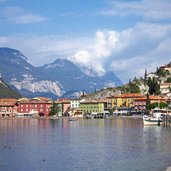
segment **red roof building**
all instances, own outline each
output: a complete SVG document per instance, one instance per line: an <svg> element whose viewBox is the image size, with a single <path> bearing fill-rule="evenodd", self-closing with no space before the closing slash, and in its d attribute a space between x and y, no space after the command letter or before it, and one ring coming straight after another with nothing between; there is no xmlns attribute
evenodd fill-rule
<svg viewBox="0 0 171 171"><path fill-rule="evenodd" d="M17 111L17 107L18 103L17 105L17 100L13 98L1 98L0 101L0 117L7 116L13 116L16 111Z"/></svg>
<svg viewBox="0 0 171 171"><path fill-rule="evenodd" d="M18 106L17 111L20 113L28 113L32 111L36 111L39 115L49 116L50 109L53 103L53 101L51 99L39 97L35 97L37 98L29 99L24 98L19 100L18 101Z"/></svg>

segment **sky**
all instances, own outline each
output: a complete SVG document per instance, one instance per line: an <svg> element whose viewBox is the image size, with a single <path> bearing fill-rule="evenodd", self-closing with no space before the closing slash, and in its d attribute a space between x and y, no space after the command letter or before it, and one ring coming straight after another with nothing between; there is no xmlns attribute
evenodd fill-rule
<svg viewBox="0 0 171 171"><path fill-rule="evenodd" d="M145 68L149 72L155 71L157 67L169 63L171 59L171 0L0 0L0 47L7 47L16 49L22 52L28 58L28 62L35 66L39 66L50 63L59 58L65 58L70 60L77 64L86 66L95 70L99 75L103 75L106 71L112 71L125 83L136 77L144 76Z"/></svg>

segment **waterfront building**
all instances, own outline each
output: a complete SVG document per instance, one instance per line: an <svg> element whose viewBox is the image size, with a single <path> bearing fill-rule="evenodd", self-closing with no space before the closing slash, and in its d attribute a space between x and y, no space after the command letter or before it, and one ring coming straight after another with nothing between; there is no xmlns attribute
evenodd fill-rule
<svg viewBox="0 0 171 171"><path fill-rule="evenodd" d="M69 98L60 98L56 101L55 102L59 108L59 111L57 115L60 116L69 116L69 112L71 107L70 100Z"/></svg>
<svg viewBox="0 0 171 171"><path fill-rule="evenodd" d="M162 102L167 103L167 100L160 96L152 95L150 95L149 98L150 98L150 102L151 104L154 103L158 103Z"/></svg>
<svg viewBox="0 0 171 171"><path fill-rule="evenodd" d="M29 113L34 111L35 112L41 116L49 116L50 109L53 103L53 101L51 99L43 97L34 97L36 98L29 99L25 98L19 99L17 103L18 103L18 105L17 112L20 113Z"/></svg>
<svg viewBox="0 0 171 171"><path fill-rule="evenodd" d="M134 109L137 111L145 111L146 109L147 98L145 97L141 98L138 98L134 99ZM155 103L159 103L162 102L167 103L167 100L160 96L150 95L149 98L151 104Z"/></svg>
<svg viewBox="0 0 171 171"><path fill-rule="evenodd" d="M143 98L144 96L142 94L138 93L129 93L131 94L127 94L115 95L111 97L108 97L107 100L107 107L112 109L115 108L123 107L127 107L129 108L134 106L134 99L139 98Z"/></svg>
<svg viewBox="0 0 171 171"><path fill-rule="evenodd" d="M146 111L146 104L147 98L145 97L141 97L143 98L138 98L134 99L134 110L137 111Z"/></svg>
<svg viewBox="0 0 171 171"><path fill-rule="evenodd" d="M90 114L94 113L96 114L100 113L104 113L104 110L106 106L107 102L104 100L95 100L93 101L86 101L80 102L80 110L83 111L83 114Z"/></svg>
<svg viewBox="0 0 171 171"><path fill-rule="evenodd" d="M79 98L75 99L71 99L70 101L71 109L75 109L80 107L80 103L81 99Z"/></svg>
<svg viewBox="0 0 171 171"><path fill-rule="evenodd" d="M1 98L0 101L0 117L8 117L6 116L10 117L14 116L14 113L17 112L17 108L18 104L17 103L17 99L11 98Z"/></svg>

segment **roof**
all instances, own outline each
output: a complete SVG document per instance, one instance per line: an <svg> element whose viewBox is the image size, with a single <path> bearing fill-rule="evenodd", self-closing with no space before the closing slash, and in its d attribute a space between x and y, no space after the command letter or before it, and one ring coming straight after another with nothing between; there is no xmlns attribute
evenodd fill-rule
<svg viewBox="0 0 171 171"><path fill-rule="evenodd" d="M107 103L107 101L105 100L93 100L91 101L83 101L79 103L84 104L92 104L103 103Z"/></svg>
<svg viewBox="0 0 171 171"><path fill-rule="evenodd" d="M115 95L108 98L140 98L144 97L142 94L138 93L127 93L129 94L125 94Z"/></svg>
<svg viewBox="0 0 171 171"><path fill-rule="evenodd" d="M161 100L166 100L164 98L160 96L150 95L149 98L151 100L156 100L160 101Z"/></svg>
<svg viewBox="0 0 171 171"><path fill-rule="evenodd" d="M36 97L31 99L23 98L18 100L19 103L52 103L52 100L48 98L42 97Z"/></svg>
<svg viewBox="0 0 171 171"><path fill-rule="evenodd" d="M145 97L143 98L135 98L134 101L146 101L148 99Z"/></svg>
<svg viewBox="0 0 171 171"><path fill-rule="evenodd" d="M0 101L0 106L15 106L17 102L17 99L11 98L1 98Z"/></svg>
<svg viewBox="0 0 171 171"><path fill-rule="evenodd" d="M171 86L171 83L162 83L161 82L160 87L163 86Z"/></svg>
<svg viewBox="0 0 171 171"><path fill-rule="evenodd" d="M72 99L68 98L60 98L56 101L64 102L62 101L70 101Z"/></svg>

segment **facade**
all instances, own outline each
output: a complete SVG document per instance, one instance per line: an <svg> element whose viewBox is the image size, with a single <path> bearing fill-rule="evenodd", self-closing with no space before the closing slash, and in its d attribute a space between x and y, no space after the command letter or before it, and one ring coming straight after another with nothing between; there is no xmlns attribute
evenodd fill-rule
<svg viewBox="0 0 171 171"><path fill-rule="evenodd" d="M113 96L108 98L107 101L107 107L109 108L113 108L111 109L116 108L123 107L127 107L129 108L134 106L134 99L138 98L142 98L145 97L141 94L137 93L129 93L131 94L127 94L115 95Z"/></svg>
<svg viewBox="0 0 171 171"><path fill-rule="evenodd" d="M153 103L165 102L164 103L168 102L165 100L167 99L162 98L164 97L158 96L151 95L150 97L149 95L151 105Z"/></svg>
<svg viewBox="0 0 171 171"><path fill-rule="evenodd" d="M17 112L20 113L28 113L33 112L33 111L42 116L42 115L45 116L49 116L50 109L53 103L54 102L50 99L42 97L36 97L38 98L29 99L23 98L19 100L18 101L18 105Z"/></svg>
<svg viewBox="0 0 171 171"><path fill-rule="evenodd" d="M17 105L17 100L12 98L1 98L0 101L0 117L3 117L10 116L10 117L14 116L14 113L17 112L17 108L18 104Z"/></svg>
<svg viewBox="0 0 171 171"><path fill-rule="evenodd" d="M70 103L71 107L71 109L79 108L80 104L80 99L71 99Z"/></svg>
<svg viewBox="0 0 171 171"><path fill-rule="evenodd" d="M161 83L160 86L160 90L161 94L169 94L171 91L171 83Z"/></svg>
<svg viewBox="0 0 171 171"><path fill-rule="evenodd" d="M80 102L80 110L83 111L83 114L87 114L98 113L104 113L105 105L106 102L104 101L83 101L85 102Z"/></svg>
<svg viewBox="0 0 171 171"><path fill-rule="evenodd" d="M70 100L71 99L65 98L61 98L56 101L54 102L57 103L59 107L59 111L58 116L69 116L69 112L71 107Z"/></svg>
<svg viewBox="0 0 171 171"><path fill-rule="evenodd" d="M160 69L164 69L165 71L169 71L171 74L171 61L169 64L162 66L160 66Z"/></svg>
<svg viewBox="0 0 171 171"><path fill-rule="evenodd" d="M145 96L144 98L140 98L134 99L134 109L137 111L142 111L146 110L146 107L147 99ZM156 103L162 102L167 103L167 102L168 101L163 98L159 96L157 96L151 95L150 97L149 95L150 102L151 104Z"/></svg>
<svg viewBox="0 0 171 171"><path fill-rule="evenodd" d="M146 109L146 104L147 98L143 97L145 98L138 98L134 99L134 110L139 111L145 111Z"/></svg>

